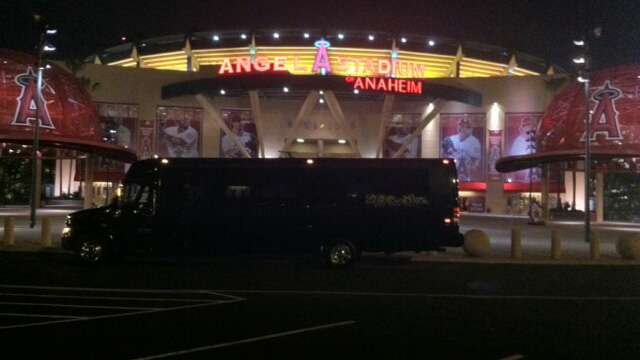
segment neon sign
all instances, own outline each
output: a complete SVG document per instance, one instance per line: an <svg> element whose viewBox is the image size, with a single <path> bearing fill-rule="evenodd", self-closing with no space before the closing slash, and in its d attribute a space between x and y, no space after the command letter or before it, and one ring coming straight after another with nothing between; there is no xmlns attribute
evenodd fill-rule
<svg viewBox="0 0 640 360"><path fill-rule="evenodd" d="M253 62L250 56L245 57L239 57L235 59L235 68L234 65L229 58L225 58L218 73L221 74L247 73L273 71L289 71L285 64L288 60L288 56L274 56L271 61L270 58L266 56L256 56ZM297 67L298 61L298 56L296 56L294 61L295 67Z"/></svg>
<svg viewBox="0 0 640 360"><path fill-rule="evenodd" d="M320 69L322 69L322 73L325 74L325 71L332 72L332 70L327 51L327 48L330 47L330 43L323 40L318 40L315 44L318 49L312 70L312 72L316 72Z"/></svg>
<svg viewBox="0 0 640 360"><path fill-rule="evenodd" d="M316 73L327 74L325 73L341 74L353 76L357 75L366 76L392 76L412 78L424 78L425 70L424 64L419 64L397 60L393 60L364 57L334 57L335 61L329 61L328 54L319 54L311 70L306 66L301 64L300 56L256 56L253 62L250 56L233 58L224 58L219 70L218 75L264 72L292 72L312 74Z"/></svg>
<svg viewBox="0 0 640 360"><path fill-rule="evenodd" d="M326 74L331 73L335 75L383 77L387 76L405 78L425 78L425 64L410 61L398 60L391 54L387 56L360 56L356 54L347 56L335 56L331 57L329 51L330 43L322 39L315 43L316 49L315 56L312 67L309 61L301 60L301 55L274 55L269 56L263 55L256 55L222 59L222 63L218 72L219 75L232 74L270 72L287 72L301 74Z"/></svg>
<svg viewBox="0 0 640 360"><path fill-rule="evenodd" d="M354 90L360 90L358 89L366 90L383 91L405 93L422 94L422 82L414 80L398 78L386 78L364 77L345 77L346 81L350 83L354 83Z"/></svg>

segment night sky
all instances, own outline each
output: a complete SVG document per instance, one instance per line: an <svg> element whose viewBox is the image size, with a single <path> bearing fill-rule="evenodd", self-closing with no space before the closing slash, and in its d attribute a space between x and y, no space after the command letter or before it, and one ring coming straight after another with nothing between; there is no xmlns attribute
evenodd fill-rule
<svg viewBox="0 0 640 360"><path fill-rule="evenodd" d="M603 30L601 38L590 40L592 52L592 68L597 69L617 64L638 61L640 57L640 0L502 0L451 0L447 1L407 0L368 1L352 0L285 1L281 0L212 0L208 1L176 0L107 1L103 0L2 0L0 6L0 46L32 53L36 43L32 13L39 12L47 18L51 26L60 30L53 41L58 48L53 58L83 58L106 48L120 44L122 36L148 38L197 31L236 29L315 28L380 31L432 35L476 41L501 46L540 57L565 68L571 67L571 59L576 51L571 40L600 25Z"/></svg>

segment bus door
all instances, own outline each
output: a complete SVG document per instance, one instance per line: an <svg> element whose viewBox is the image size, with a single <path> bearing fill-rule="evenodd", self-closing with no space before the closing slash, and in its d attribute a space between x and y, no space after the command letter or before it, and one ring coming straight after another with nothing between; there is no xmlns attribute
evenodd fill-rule
<svg viewBox="0 0 640 360"><path fill-rule="evenodd" d="M153 221L155 202L155 193L153 185L133 182L129 182L123 186L118 208L115 212L114 219L117 219L117 223L114 227L120 238L123 243L118 245L134 250L150 250L154 247L153 228Z"/></svg>

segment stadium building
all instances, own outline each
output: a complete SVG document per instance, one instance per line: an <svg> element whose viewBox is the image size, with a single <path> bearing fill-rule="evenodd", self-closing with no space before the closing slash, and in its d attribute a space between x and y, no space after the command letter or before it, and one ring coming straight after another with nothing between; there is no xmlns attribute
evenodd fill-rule
<svg viewBox="0 0 640 360"><path fill-rule="evenodd" d="M574 87L564 71L539 58L496 46L410 34L302 29L298 30L216 31L142 40L106 49L87 59L81 69L73 69L75 77L84 81L93 106L81 105L93 138L79 147L72 139L88 133L80 128L60 136L56 121L68 125L69 115L63 112L50 118L54 128L41 126L40 132L49 150L42 155L56 161L51 196L82 188L90 192L89 202L106 203L132 158L169 157L325 157L379 158L386 162L401 157L447 157L456 159L464 211L525 214L534 199L553 209L570 203L575 209L584 209L584 183L578 151L580 140L573 142L572 154L554 152L567 142L550 142L547 136L562 109L553 100ZM3 157L14 156L17 150L28 152L34 122L18 112L21 86L18 76L32 76L35 70L23 59L23 69L2 80L3 108L0 135ZM61 93L58 81L44 69L43 107L45 112L68 99L51 100ZM594 216L601 220L605 217L603 175L600 171L594 192ZM602 86L608 95L616 85L611 79L607 84L591 83L594 94ZM2 68L16 61L10 52L3 52ZM551 103L554 114L545 114ZM625 157L635 155L633 148ZM573 116L579 121L579 109ZM623 160L629 167L635 162Z"/></svg>

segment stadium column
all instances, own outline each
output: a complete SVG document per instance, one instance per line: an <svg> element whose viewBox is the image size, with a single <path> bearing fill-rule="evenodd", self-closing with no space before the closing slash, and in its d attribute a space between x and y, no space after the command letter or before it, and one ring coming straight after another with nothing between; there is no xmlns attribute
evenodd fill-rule
<svg viewBox="0 0 640 360"><path fill-rule="evenodd" d="M288 135L284 146L281 152L285 153L289 151L290 146L291 146L302 123L304 118L306 118L313 108L317 102L319 98L319 91L313 90L309 92L305 101L300 109L298 114Z"/></svg>
<svg viewBox="0 0 640 360"><path fill-rule="evenodd" d="M449 67L445 73L443 77L460 77L460 64L462 60L464 57L464 53L462 47L463 46L458 46L458 49L455 57L453 58L451 63Z"/></svg>
<svg viewBox="0 0 640 360"><path fill-rule="evenodd" d="M381 120L379 130L379 135L377 147L376 152L376 157L379 158L383 157L382 151L383 149L383 144L386 137L386 128L387 123L391 117L391 113L393 106L395 95L389 94L385 94L384 102L381 114Z"/></svg>
<svg viewBox="0 0 640 360"><path fill-rule="evenodd" d="M330 110L332 114L336 120L343 130L346 137L351 147L353 152L357 157L361 157L361 154L358 148L357 143L353 135L348 133L348 128L346 119L339 103L333 91L326 91L324 95Z"/></svg>
<svg viewBox="0 0 640 360"><path fill-rule="evenodd" d="M254 90L250 90L249 94L253 115L256 126L257 135L259 146L259 157L265 158L265 155L263 137L263 119L260 104L258 91Z"/></svg>
<svg viewBox="0 0 640 360"><path fill-rule="evenodd" d="M596 175L596 221L600 222L605 220L604 219L604 173L598 172Z"/></svg>
<svg viewBox="0 0 640 360"><path fill-rule="evenodd" d="M93 154L87 152L85 160L84 179L85 182L83 191L84 201L84 209L90 208L94 206L94 190L93 188L94 170Z"/></svg>

